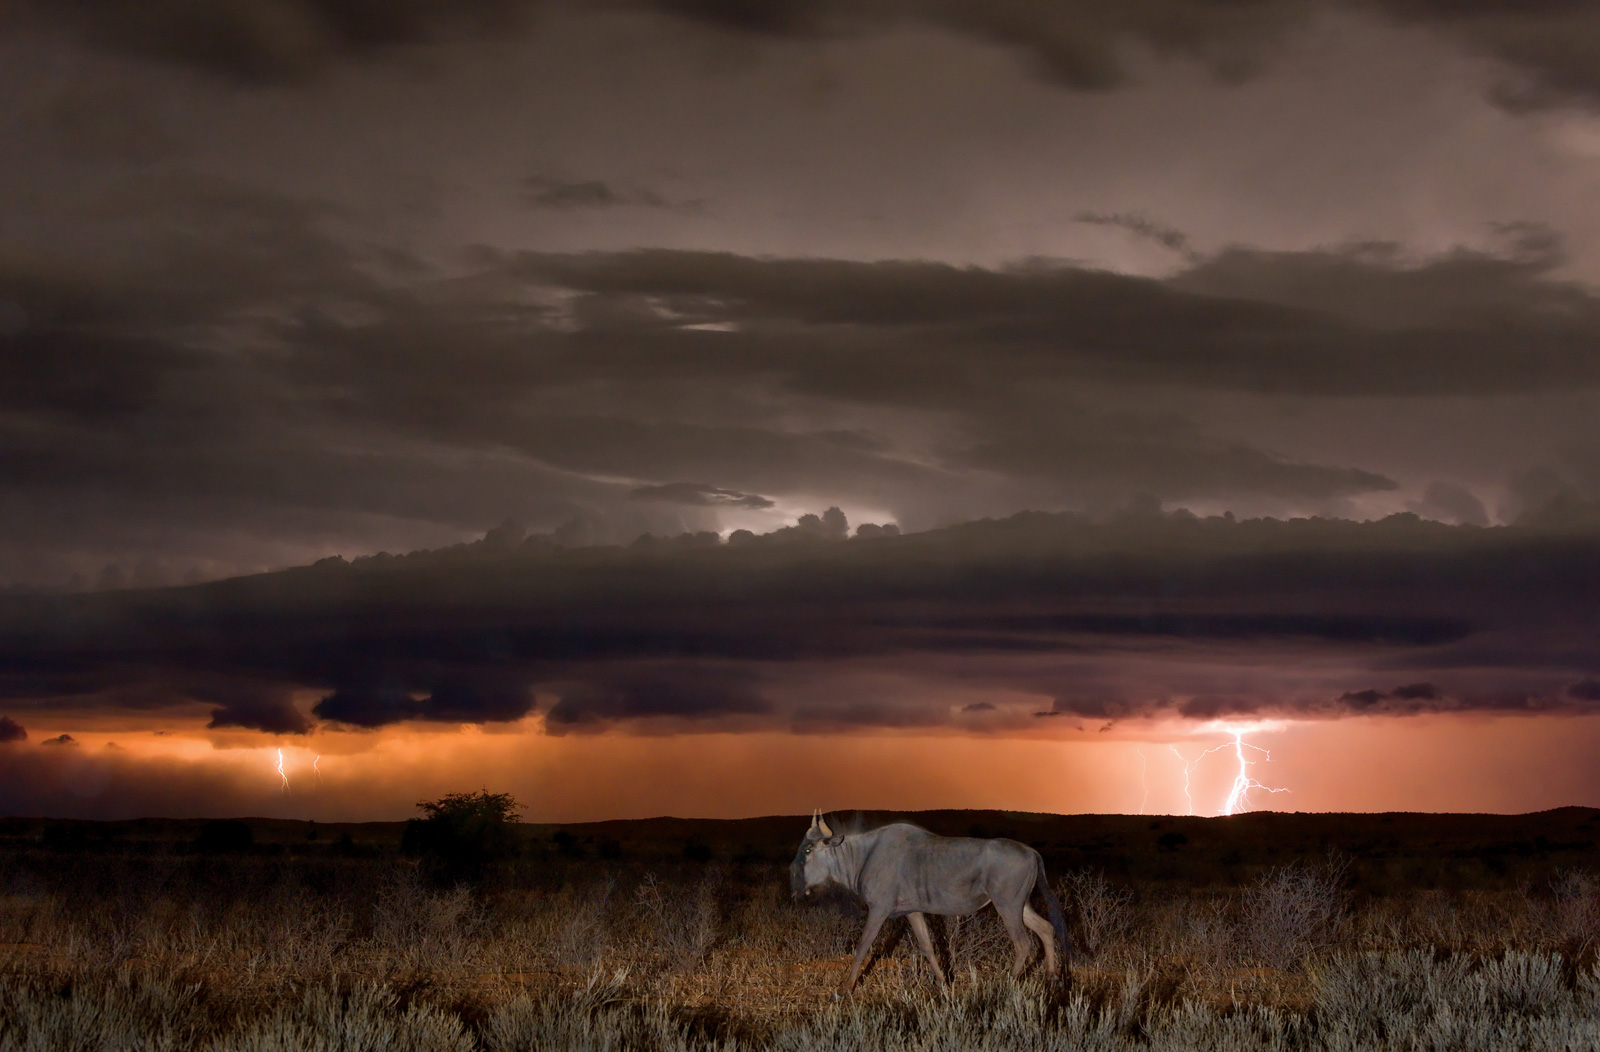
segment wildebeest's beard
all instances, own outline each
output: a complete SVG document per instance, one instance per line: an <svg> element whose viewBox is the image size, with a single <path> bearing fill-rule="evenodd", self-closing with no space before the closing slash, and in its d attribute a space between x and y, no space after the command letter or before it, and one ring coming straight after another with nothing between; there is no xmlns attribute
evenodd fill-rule
<svg viewBox="0 0 1600 1052"><path fill-rule="evenodd" d="M805 873L805 863L809 841L803 843L791 865L791 885L793 897L797 899L809 896L809 889L806 882Z"/></svg>

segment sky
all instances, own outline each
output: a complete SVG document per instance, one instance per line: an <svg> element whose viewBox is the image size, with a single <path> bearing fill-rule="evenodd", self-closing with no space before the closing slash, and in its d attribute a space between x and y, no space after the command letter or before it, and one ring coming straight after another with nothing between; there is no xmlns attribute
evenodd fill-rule
<svg viewBox="0 0 1600 1052"><path fill-rule="evenodd" d="M1600 4L1571 0L1506 5L1440 0L610 0L168 0L146 4L12 0L1 12L0 142L0 451L0 813L96 817L221 814L397 819L443 791L509 790L542 820L948 807L1212 815L1228 809L1518 811L1600 801L1586 757L1600 742L1600 430Z"/></svg>

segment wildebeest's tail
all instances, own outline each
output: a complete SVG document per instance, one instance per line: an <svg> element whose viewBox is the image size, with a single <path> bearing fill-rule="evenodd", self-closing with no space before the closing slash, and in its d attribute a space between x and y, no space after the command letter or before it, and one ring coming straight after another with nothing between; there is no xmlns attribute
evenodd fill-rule
<svg viewBox="0 0 1600 1052"><path fill-rule="evenodd" d="M1042 856L1035 852L1037 873L1036 886L1044 897L1048 911L1049 920L1056 936L1060 967L1059 976L1064 979L1067 974L1067 963L1076 955L1070 934L1067 928L1061 904L1050 884L1047 877Z"/></svg>

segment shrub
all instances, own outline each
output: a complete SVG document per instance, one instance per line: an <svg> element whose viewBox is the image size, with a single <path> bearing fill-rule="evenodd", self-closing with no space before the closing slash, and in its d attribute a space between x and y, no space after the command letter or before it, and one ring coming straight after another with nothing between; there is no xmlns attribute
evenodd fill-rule
<svg viewBox="0 0 1600 1052"><path fill-rule="evenodd" d="M210 820L202 826L194 845L201 851L210 852L236 852L249 850L253 845L253 834L249 826L240 820Z"/></svg>
<svg viewBox="0 0 1600 1052"><path fill-rule="evenodd" d="M209 1052L384 1052L391 1049L404 1049L410 1052L474 1052L476 1045L458 1015L415 1003L400 1009L397 995L382 985L361 984L345 993L318 986L308 987L298 1002L280 1007L237 1035L230 1035L211 1044Z"/></svg>
<svg viewBox="0 0 1600 1052"><path fill-rule="evenodd" d="M1559 870L1550 882L1554 899L1551 911L1551 921L1555 936L1572 944L1577 952L1582 953L1591 948L1600 937L1600 880L1591 872L1579 869Z"/></svg>
<svg viewBox="0 0 1600 1052"><path fill-rule="evenodd" d="M418 802L425 817L408 821L402 836L401 853L422 859L424 873L437 884L446 885L462 882L482 883L494 875L499 866L517 855L516 814L520 807L511 795L485 792L449 794L437 800Z"/></svg>
<svg viewBox="0 0 1600 1052"><path fill-rule="evenodd" d="M669 965L682 969L689 969L702 963L717 939L722 875L719 870L709 869L694 889L686 894L674 894L675 889L665 887L653 873L647 873L635 892L636 903L654 942L667 956Z"/></svg>
<svg viewBox="0 0 1600 1052"><path fill-rule="evenodd" d="M616 882L615 875L607 874L600 882L586 889L565 888L558 909L559 920L554 933L553 956L559 967L593 968L607 952L609 944L607 910Z"/></svg>
<svg viewBox="0 0 1600 1052"><path fill-rule="evenodd" d="M1315 868L1299 863L1270 870L1245 892L1241 931L1242 949L1249 958L1265 966L1281 969L1293 967L1308 955L1332 943L1348 911L1341 885L1347 864L1341 860L1332 860L1326 867Z"/></svg>
<svg viewBox="0 0 1600 1052"><path fill-rule="evenodd" d="M480 937L487 923L485 912L464 884L437 892L426 887L416 874L403 871L391 874L381 885L372 912L373 936L408 972L448 972L469 965L481 949Z"/></svg>
<svg viewBox="0 0 1600 1052"><path fill-rule="evenodd" d="M47 976L7 979L0 986L0 1048L10 1052L42 1052L59 1049L137 1049L149 1052L181 1052L192 1047L206 1021L198 1003L199 986L177 983L169 977L121 973L114 975L81 976L77 981L53 981Z"/></svg>
<svg viewBox="0 0 1600 1052"><path fill-rule="evenodd" d="M1068 872L1063 881L1060 898L1071 914L1076 916L1081 937L1081 951L1091 957L1098 955L1106 946L1120 937L1130 921L1131 890L1114 888L1102 872L1086 869Z"/></svg>

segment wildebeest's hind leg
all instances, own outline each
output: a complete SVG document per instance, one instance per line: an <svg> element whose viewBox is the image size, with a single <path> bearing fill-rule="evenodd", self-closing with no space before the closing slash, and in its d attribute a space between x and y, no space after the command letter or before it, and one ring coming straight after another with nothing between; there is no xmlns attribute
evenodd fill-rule
<svg viewBox="0 0 1600 1052"><path fill-rule="evenodd" d="M931 965L940 987L947 986L946 977L937 956L925 916L918 912L912 912L906 916L920 946Z"/></svg>
<svg viewBox="0 0 1600 1052"><path fill-rule="evenodd" d="M1028 928L1024 922L1023 908L1012 907L1003 910L999 902L995 902L995 908L1002 918L1016 951L1016 956L1013 971L1014 977L1020 977L1025 970L1032 953L1032 941Z"/></svg>
<svg viewBox="0 0 1600 1052"><path fill-rule="evenodd" d="M1044 946L1047 970L1052 976L1057 973L1057 957L1055 945L1055 933L1049 922L1032 909L1030 905L1025 905L1023 909L1023 921L1027 928L1039 937Z"/></svg>
<svg viewBox="0 0 1600 1052"><path fill-rule="evenodd" d="M835 996L841 997L850 993L857 979L874 942L888 916L888 910L869 909L866 924L857 947L851 967Z"/></svg>

